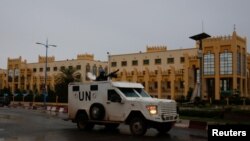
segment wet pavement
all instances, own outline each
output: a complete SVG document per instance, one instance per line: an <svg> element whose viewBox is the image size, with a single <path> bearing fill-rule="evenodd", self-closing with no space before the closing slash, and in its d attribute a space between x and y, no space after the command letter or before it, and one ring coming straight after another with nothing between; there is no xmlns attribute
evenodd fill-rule
<svg viewBox="0 0 250 141"><path fill-rule="evenodd" d="M73 141L83 140L92 141L110 141L114 140L119 141L125 141L141 140L145 141L150 140L155 140L159 141L163 140L188 141L203 141L207 140L207 131L194 129L175 127L171 129L169 133L164 135L159 135L156 130L152 129L148 130L145 136L141 137L135 137L130 134L129 127L125 125L121 124L117 130L113 130L111 131L106 129L102 126L95 126L94 131L81 131L77 130L76 125L70 121L64 121L67 117L67 113L59 113L41 110L34 110L18 108L14 108L0 107L0 141L59 141Z"/></svg>

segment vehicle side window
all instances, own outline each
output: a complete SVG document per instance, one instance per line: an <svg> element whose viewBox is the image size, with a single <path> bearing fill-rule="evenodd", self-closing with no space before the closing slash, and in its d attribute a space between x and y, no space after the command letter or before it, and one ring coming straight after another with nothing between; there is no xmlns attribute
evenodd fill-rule
<svg viewBox="0 0 250 141"><path fill-rule="evenodd" d="M79 91L79 86L73 86L72 89L73 92Z"/></svg>
<svg viewBox="0 0 250 141"><path fill-rule="evenodd" d="M119 88L120 91L127 97L139 97L138 93L137 95L136 92L132 89L134 88Z"/></svg>
<svg viewBox="0 0 250 141"><path fill-rule="evenodd" d="M91 91L97 91L98 89L98 85L91 85L90 88Z"/></svg>
<svg viewBox="0 0 250 141"><path fill-rule="evenodd" d="M121 98L119 94L114 90L108 90L108 101L115 102L120 102L121 100Z"/></svg>

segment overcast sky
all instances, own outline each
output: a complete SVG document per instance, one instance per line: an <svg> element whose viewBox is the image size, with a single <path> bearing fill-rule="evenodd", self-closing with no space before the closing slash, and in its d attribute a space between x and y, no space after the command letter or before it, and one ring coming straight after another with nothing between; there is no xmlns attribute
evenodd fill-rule
<svg viewBox="0 0 250 141"><path fill-rule="evenodd" d="M202 20L205 32L213 36L226 35L232 34L235 24L238 35L245 37L250 38L250 0L0 0L0 68L7 68L7 58L17 58L20 56L29 63L38 62L38 55L45 55L45 47L34 43L41 42L45 43L47 37L50 44L54 44L58 46L57 48L49 48L49 56L53 55L58 60L63 60L76 58L77 54L89 53L94 54L96 60L107 60L107 51L111 54L116 54L133 53L146 50L146 45L166 45L168 49L192 48L196 43L188 37L202 32Z"/></svg>

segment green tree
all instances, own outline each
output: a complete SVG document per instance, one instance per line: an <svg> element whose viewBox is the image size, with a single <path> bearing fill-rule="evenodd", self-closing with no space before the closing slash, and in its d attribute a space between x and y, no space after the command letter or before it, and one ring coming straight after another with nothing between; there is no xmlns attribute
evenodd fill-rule
<svg viewBox="0 0 250 141"><path fill-rule="evenodd" d="M58 101L61 102L67 102L68 100L68 84L71 82L80 82L81 80L81 76L79 72L76 72L78 71L74 68L70 68L70 67L68 68L63 69L59 70L61 71L56 78L55 82L56 82L55 86L55 90L56 94L58 97Z"/></svg>
<svg viewBox="0 0 250 141"><path fill-rule="evenodd" d="M8 94L8 96L11 96L12 95L11 92L10 88L4 87L5 88L1 89L1 95Z"/></svg>
<svg viewBox="0 0 250 141"><path fill-rule="evenodd" d="M50 88L52 87L48 87L48 98L47 96L48 102L56 102L56 95L55 91Z"/></svg>

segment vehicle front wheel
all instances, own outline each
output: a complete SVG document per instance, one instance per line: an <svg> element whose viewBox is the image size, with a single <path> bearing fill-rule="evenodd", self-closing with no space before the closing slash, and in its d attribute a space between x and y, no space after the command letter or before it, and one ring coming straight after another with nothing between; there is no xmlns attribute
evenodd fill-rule
<svg viewBox="0 0 250 141"><path fill-rule="evenodd" d="M147 129L147 126L145 120L142 118L136 118L138 117L134 118L130 121L130 130L132 134L138 136L142 136L146 133Z"/></svg>
<svg viewBox="0 0 250 141"><path fill-rule="evenodd" d="M79 130L89 130L93 129L94 125L93 123L89 123L88 120L88 116L84 113L80 113L79 115L78 113L77 120L77 126Z"/></svg>

